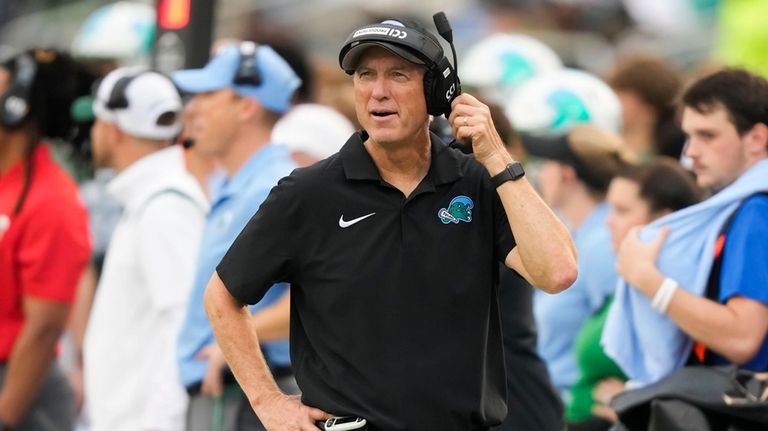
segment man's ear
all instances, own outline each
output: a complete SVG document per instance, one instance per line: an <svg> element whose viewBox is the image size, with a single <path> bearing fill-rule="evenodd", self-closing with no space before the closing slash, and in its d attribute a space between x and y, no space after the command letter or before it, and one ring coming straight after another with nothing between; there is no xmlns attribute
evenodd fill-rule
<svg viewBox="0 0 768 431"><path fill-rule="evenodd" d="M768 125L761 123L757 123L747 132L746 137L747 152L751 155L755 155L759 157L764 157L768 151Z"/></svg>
<svg viewBox="0 0 768 431"><path fill-rule="evenodd" d="M574 167L563 163L559 163L561 174L564 183L572 183L578 180L578 176Z"/></svg>
<svg viewBox="0 0 768 431"><path fill-rule="evenodd" d="M121 143L125 140L126 134L118 127L116 123L105 123L105 130L107 137L108 141L117 145Z"/></svg>
<svg viewBox="0 0 768 431"><path fill-rule="evenodd" d="M252 122L256 119L261 117L264 109L262 105L255 98L247 97L241 97L239 102L240 106L239 112L242 120Z"/></svg>

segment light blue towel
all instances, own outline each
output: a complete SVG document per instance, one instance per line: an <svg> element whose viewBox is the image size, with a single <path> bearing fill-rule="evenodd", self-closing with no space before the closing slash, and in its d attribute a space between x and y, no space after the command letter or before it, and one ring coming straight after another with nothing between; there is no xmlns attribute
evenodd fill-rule
<svg viewBox="0 0 768 431"><path fill-rule="evenodd" d="M670 233L661 250L657 263L662 274L677 281L683 289L700 296L704 294L713 259L714 245L721 228L727 218L739 205L742 200L755 193L768 189L768 159L764 159L751 167L733 183L705 201L658 219L639 232L640 240L649 241L656 237L661 227L670 226ZM609 312L601 341L606 352L623 370L630 378L643 385L655 382L684 365L691 351L693 341L677 327L673 321L652 308L648 297L620 278L617 288L614 302Z"/></svg>

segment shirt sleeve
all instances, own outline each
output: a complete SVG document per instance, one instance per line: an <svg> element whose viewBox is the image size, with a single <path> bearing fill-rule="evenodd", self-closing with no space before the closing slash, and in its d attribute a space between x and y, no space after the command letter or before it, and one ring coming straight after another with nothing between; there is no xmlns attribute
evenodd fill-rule
<svg viewBox="0 0 768 431"><path fill-rule="evenodd" d="M179 424L184 423L188 404L188 395L178 379L179 372L176 357L176 350L177 344L171 341L178 335L185 310L180 308L166 310L161 314L164 325L156 329L159 335L157 340L162 342L152 347L151 351L155 359L154 365L149 378L148 393L144 394L144 407L141 412L142 430L161 431L174 431L179 429Z"/></svg>
<svg viewBox="0 0 768 431"><path fill-rule="evenodd" d="M768 196L761 195L746 202L740 209L727 233L720 277L720 301L724 302L734 296L741 296L768 304L768 264L768 203Z"/></svg>
<svg viewBox="0 0 768 431"><path fill-rule="evenodd" d="M27 220L28 224L24 230L18 251L19 279L23 294L37 298L71 303L74 299L79 280L90 256L90 245L86 211L76 198L63 196L47 200L44 208L36 208L34 214Z"/></svg>
<svg viewBox="0 0 768 431"><path fill-rule="evenodd" d="M298 218L301 195L297 190L295 174L283 179L272 190L267 198L235 240L216 269L217 273L230 293L241 302L248 304L256 304L272 285L279 282L291 282L297 268L296 261L295 238L298 227Z"/></svg>
<svg viewBox="0 0 768 431"><path fill-rule="evenodd" d="M589 233L589 248L579 251L579 264L578 277L582 279L585 287L585 293L591 315L597 312L603 305L607 298L611 297L615 292L618 281L618 275L615 268L615 255L611 247L610 233L606 224L602 224Z"/></svg>
<svg viewBox="0 0 768 431"><path fill-rule="evenodd" d="M186 304L193 281L197 256L203 229L204 211L189 198L179 193L167 191L152 198L143 209L138 222L138 243L137 252L140 268L154 306L159 310Z"/></svg>

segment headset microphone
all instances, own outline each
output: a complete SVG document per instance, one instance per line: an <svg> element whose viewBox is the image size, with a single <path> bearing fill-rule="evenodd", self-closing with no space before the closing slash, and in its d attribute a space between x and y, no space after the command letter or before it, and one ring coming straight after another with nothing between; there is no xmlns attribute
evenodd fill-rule
<svg viewBox="0 0 768 431"><path fill-rule="evenodd" d="M433 14L433 20L436 28L441 37L446 40L449 44L452 52L454 73L456 74L455 80L456 84L456 95L461 94L461 86L458 74L458 65L456 51L453 42L452 28L444 12L443 11ZM457 148L461 151L468 154L472 153L473 148L470 139L463 143L459 143L451 134L449 125L446 120L443 127L447 127L443 131L447 139L450 140L449 146L453 148ZM446 119L447 117L449 113L446 113Z"/></svg>
<svg viewBox="0 0 768 431"><path fill-rule="evenodd" d="M452 35L452 29L448 20L444 12L440 11L433 15L433 20L437 29L439 34L447 41L452 44L453 40Z"/></svg>
<svg viewBox="0 0 768 431"><path fill-rule="evenodd" d="M460 80L458 76L458 67L456 51L453 42L452 29L445 13L441 11L433 14L433 20L436 28L441 37L448 42L452 52L453 62L453 66L457 88L456 89L456 95L461 94L461 89Z"/></svg>

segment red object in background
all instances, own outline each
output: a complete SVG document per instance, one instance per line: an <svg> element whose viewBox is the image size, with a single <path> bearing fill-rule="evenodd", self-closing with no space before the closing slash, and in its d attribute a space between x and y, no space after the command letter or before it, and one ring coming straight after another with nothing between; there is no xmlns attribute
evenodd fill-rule
<svg viewBox="0 0 768 431"><path fill-rule="evenodd" d="M190 4L191 0L160 0L158 4L158 23L159 27L169 30L176 30L184 28L189 24L190 16Z"/></svg>

